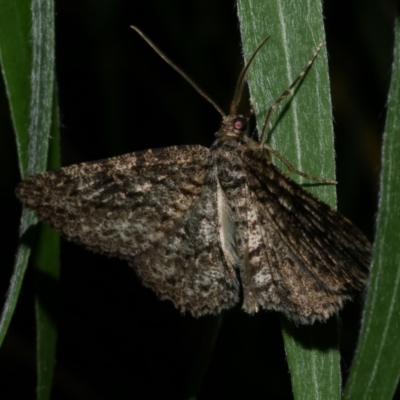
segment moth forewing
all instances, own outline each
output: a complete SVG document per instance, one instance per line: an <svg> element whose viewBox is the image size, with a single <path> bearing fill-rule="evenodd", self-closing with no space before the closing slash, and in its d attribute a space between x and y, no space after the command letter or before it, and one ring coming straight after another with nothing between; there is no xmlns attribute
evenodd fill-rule
<svg viewBox="0 0 400 400"><path fill-rule="evenodd" d="M243 89L244 76L250 64L245 66L238 83L229 116L225 114L184 72L177 67L138 29L134 28L155 49L157 53L195 88L222 116L222 124L210 149L199 146L183 146L137 152L93 163L84 163L29 177L17 185L17 195L24 204L36 211L39 217L70 240L80 243L92 250L128 260L145 286L152 288L160 298L171 300L178 309L196 316L218 313L224 309L233 307L239 300L240 279L243 287L243 309L251 314L261 309L280 311L297 323L311 324L316 320L325 320L342 307L343 303L366 283L370 254L370 243L347 219L305 190L274 166L266 155L264 146L246 136L246 118L235 115ZM316 50L312 58L295 81L288 87L291 89L310 67L320 49ZM270 108L269 117L290 90L285 91Z"/></svg>

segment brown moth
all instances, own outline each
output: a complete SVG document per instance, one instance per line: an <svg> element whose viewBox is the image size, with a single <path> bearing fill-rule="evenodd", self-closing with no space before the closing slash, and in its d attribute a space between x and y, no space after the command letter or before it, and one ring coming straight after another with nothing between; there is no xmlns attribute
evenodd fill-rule
<svg viewBox="0 0 400 400"><path fill-rule="evenodd" d="M272 152L293 172L314 180L331 183L297 171L285 159L264 143L271 116L276 107L290 92L311 66L322 46L318 47L302 72L270 108L259 143L245 134L247 121L236 112L243 91L247 69L266 39L258 47L240 75L228 116L183 72L177 67L137 28L133 27L163 59L196 88L222 115L222 124L210 149L197 145L162 148L128 154L96 162L78 164L28 177L18 185L16 192L21 201L36 212L39 218L68 239L81 244L93 251L125 259L133 267L145 286L152 288L161 299L170 299L181 312L188 311L196 317L206 314L215 314L238 303L241 285L243 292L243 310L252 314L262 308L281 312L296 323L310 324L317 320L324 321L341 308L344 302L365 285L368 276L370 257L370 244L363 234L347 219L301 187L271 163L267 152Z"/></svg>

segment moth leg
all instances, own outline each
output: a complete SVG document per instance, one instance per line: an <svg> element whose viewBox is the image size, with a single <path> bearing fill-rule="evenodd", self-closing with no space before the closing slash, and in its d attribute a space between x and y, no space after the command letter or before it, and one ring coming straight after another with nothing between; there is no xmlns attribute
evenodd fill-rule
<svg viewBox="0 0 400 400"><path fill-rule="evenodd" d="M268 111L266 120L262 130L260 143L263 144L266 140L269 124L273 113L279 104L281 102L288 96L295 85L300 81L310 68L321 49L324 43L320 43L315 50L310 59L306 65L289 87L285 89L278 99L274 102Z"/></svg>
<svg viewBox="0 0 400 400"><path fill-rule="evenodd" d="M280 154L265 143L271 118L278 105L290 94L293 88L304 76L310 68L321 49L324 43L320 43L315 50L310 59L306 65L291 84L289 87L284 90L280 96L272 105L268 111L266 120L263 127L259 144L259 149L264 157L270 162L270 157L269 152L276 156L287 168L289 172L294 173L303 177L307 179L322 183L329 184L337 184L337 181L333 180L329 180L318 177L313 176L302 172L298 170L285 158Z"/></svg>
<svg viewBox="0 0 400 400"><path fill-rule="evenodd" d="M326 184L337 184L337 181L333 180L329 180L318 177L316 177L300 171L295 168L290 162L279 153L268 145L269 144L264 144L261 149L263 155L269 160L270 160L269 153L270 152L278 158L287 168L289 172L294 173L303 177L307 179ZM269 154L267 156L264 154Z"/></svg>

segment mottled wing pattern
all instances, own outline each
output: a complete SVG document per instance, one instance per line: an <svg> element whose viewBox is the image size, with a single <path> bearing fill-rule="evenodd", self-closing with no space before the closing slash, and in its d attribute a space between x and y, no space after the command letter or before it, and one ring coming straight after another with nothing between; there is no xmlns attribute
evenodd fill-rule
<svg viewBox="0 0 400 400"><path fill-rule="evenodd" d="M69 239L84 245L92 250L129 260L144 284L152 289L163 299L169 299L183 311L189 311L196 316L218 312L235 304L239 297L239 285L234 268L238 266L232 213L213 172L213 161L208 149L200 146L179 146L133 153L96 162L79 164L29 177L18 185L17 195L26 205L35 210L40 218Z"/></svg>
<svg viewBox="0 0 400 400"><path fill-rule="evenodd" d="M249 139L239 138L229 131L214 142L210 150L200 146L173 147L129 154L97 162L80 164L29 177L17 186L17 195L26 205L35 210L40 218L69 239L82 244L92 250L128 260L146 286L151 287L162 299L170 299L181 311L189 311L196 316L219 311L232 306L238 301L240 289L236 273L239 269L243 288L243 308L251 314L261 308L279 310L295 322L306 323L327 319L358 289L363 287L367 279L370 250L368 240L345 218L283 174L256 150L258 144Z"/></svg>
<svg viewBox="0 0 400 400"><path fill-rule="evenodd" d="M247 217L248 229L248 240L245 251L244 264L241 277L244 290L244 309L249 312L256 312L259 306L280 311L295 322L311 323L315 320L325 320L342 306L344 300L350 298L354 291L362 288L366 282L370 257L370 246L368 241L357 228L344 217L287 177L259 153L249 149L242 145L238 151L246 172L249 197Z"/></svg>
<svg viewBox="0 0 400 400"><path fill-rule="evenodd" d="M17 195L27 206L35 210L40 219L71 240L82 244L94 251L126 259L146 250L161 240L168 231L181 219L202 190L207 173L211 162L208 149L201 146L180 146L137 152L96 162L74 165L28 177L17 186Z"/></svg>
<svg viewBox="0 0 400 400"><path fill-rule="evenodd" d="M188 310L193 315L198 317L204 314L217 313L223 309L232 307L239 299L239 283L234 269L238 263L234 242L234 229L230 209L211 170L208 179L196 201L192 203L182 219L169 231L165 234L165 238L154 244L153 247L133 258L130 263L141 278L144 285L150 287L163 299L172 300L175 306L183 312Z"/></svg>

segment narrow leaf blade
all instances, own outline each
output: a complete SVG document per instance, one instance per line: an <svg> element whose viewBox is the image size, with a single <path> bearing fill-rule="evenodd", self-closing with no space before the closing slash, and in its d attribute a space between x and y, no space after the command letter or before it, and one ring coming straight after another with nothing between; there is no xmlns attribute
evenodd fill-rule
<svg viewBox="0 0 400 400"><path fill-rule="evenodd" d="M241 27L245 58L247 59L260 41L268 35L272 37L256 59L249 72L249 84L258 124L258 130L262 128L268 109L296 77L308 61L311 55L319 43L324 41L324 32L321 5L320 1L276 2L266 2L258 0L242 0L237 3ZM278 109L272 120L270 145L287 159L298 169L311 175L328 179L334 179L334 154L332 121L326 53L323 49L304 79L298 84L293 93ZM322 398L339 399L341 379L335 319L325 325L315 324L314 326L298 329L285 320L283 324L283 333L287 357L291 374L293 392L296 399ZM326 185L309 188L313 193L332 206L336 204L335 187ZM295 180L304 181L296 176L290 176ZM276 164L286 170L275 159Z"/></svg>
<svg viewBox="0 0 400 400"><path fill-rule="evenodd" d="M345 390L345 399L376 399L387 400L392 399L399 381L400 373L400 343L399 339L400 325L400 253L399 248L400 182L399 170L400 166L399 138L400 128L400 27L398 19L395 31L395 42L394 57L391 86L389 95L387 119L382 152L382 164L378 218L371 274L362 328L358 348L353 363Z"/></svg>

